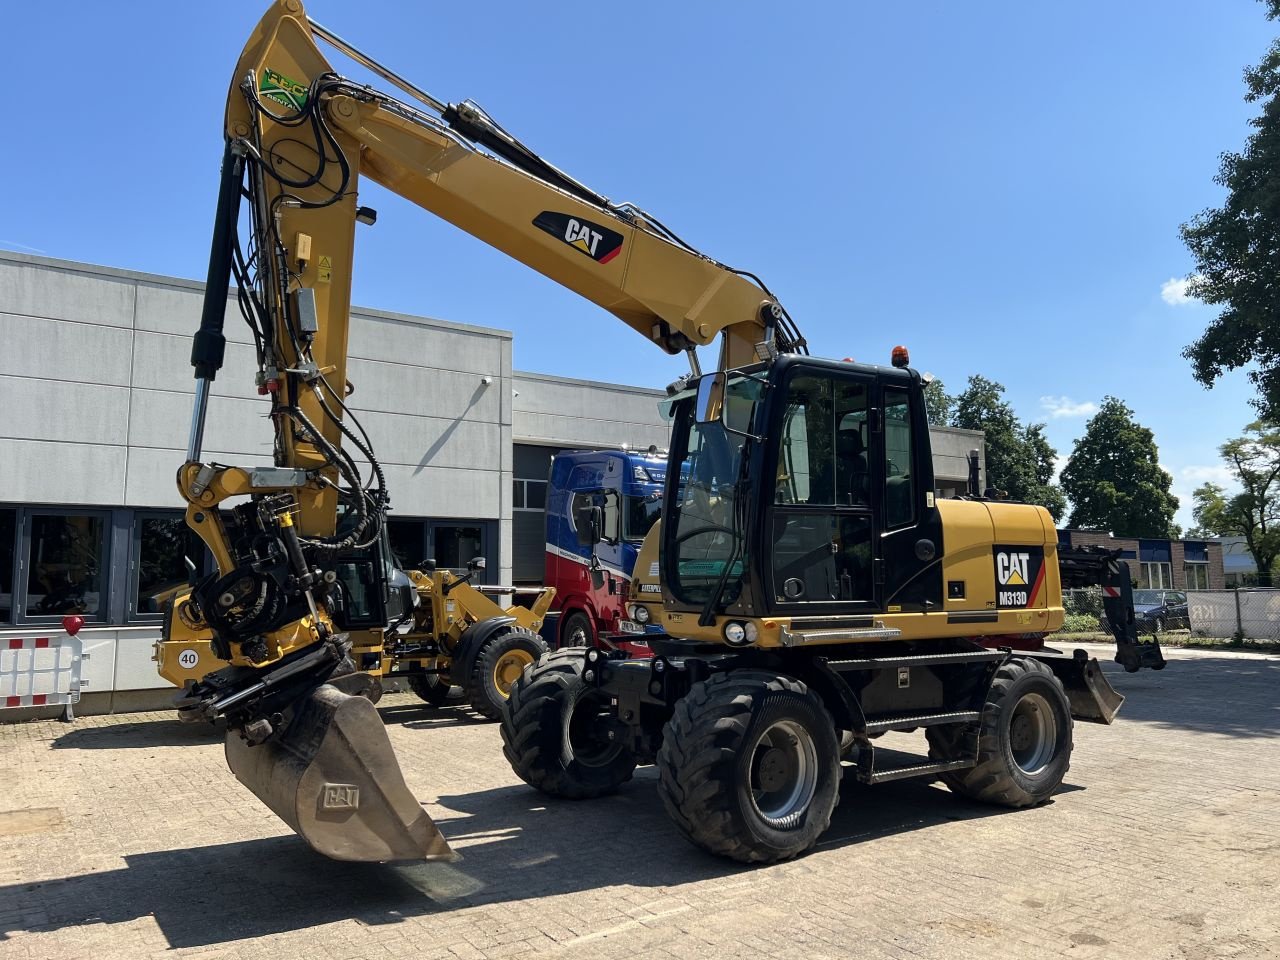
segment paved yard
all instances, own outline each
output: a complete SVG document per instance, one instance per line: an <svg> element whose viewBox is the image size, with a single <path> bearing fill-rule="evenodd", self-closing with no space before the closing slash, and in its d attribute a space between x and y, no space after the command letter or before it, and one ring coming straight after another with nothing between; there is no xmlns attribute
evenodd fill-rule
<svg viewBox="0 0 1280 960"><path fill-rule="evenodd" d="M1075 759L1063 792L1043 808L1018 813L958 801L939 785L903 782L868 789L847 781L833 826L816 851L790 864L752 870L706 856L683 841L661 811L652 770L643 770L616 798L580 804L551 802L516 781L502 757L496 726L472 721L462 710L430 711L403 695L387 699L383 713L410 783L464 859L457 863L398 867L338 864L313 855L227 773L213 732L152 714L0 726L0 958L403 958L441 960L539 956L573 958L865 957L870 958L1280 958L1280 658L1173 651L1166 672L1110 675L1128 701L1116 726L1078 725Z"/></svg>

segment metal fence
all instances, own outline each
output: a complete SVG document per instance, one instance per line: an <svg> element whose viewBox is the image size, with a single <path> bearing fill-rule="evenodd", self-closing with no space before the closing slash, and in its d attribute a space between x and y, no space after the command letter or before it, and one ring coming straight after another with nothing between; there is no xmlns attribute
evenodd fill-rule
<svg viewBox="0 0 1280 960"><path fill-rule="evenodd" d="M1139 616L1140 632L1184 631L1199 637L1233 639L1280 640L1280 588L1241 588L1225 590L1186 591L1186 605L1177 604ZM1100 588L1091 588L1064 590L1063 601L1067 616L1062 632L1071 633L1106 632Z"/></svg>

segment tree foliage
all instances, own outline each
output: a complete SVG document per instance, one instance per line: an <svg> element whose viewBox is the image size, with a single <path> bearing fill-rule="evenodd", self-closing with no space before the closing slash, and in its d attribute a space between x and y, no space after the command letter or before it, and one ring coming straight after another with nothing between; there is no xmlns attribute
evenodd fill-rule
<svg viewBox="0 0 1280 960"><path fill-rule="evenodd" d="M932 379L924 387L923 392L926 408L928 421L931 426L947 426L950 422L955 406L956 398L948 394L942 381L938 379Z"/></svg>
<svg viewBox="0 0 1280 960"><path fill-rule="evenodd" d="M1242 491L1229 496L1223 487L1208 482L1194 492L1194 514L1198 530L1210 536L1243 536L1261 576L1270 577L1280 553L1280 426L1259 421L1246 426L1245 435L1229 441L1220 448L1221 454Z"/></svg>
<svg viewBox="0 0 1280 960"><path fill-rule="evenodd" d="M1004 386L979 375L969 377L967 388L955 398L951 426L985 431L987 485L1004 491L1014 500L1043 505L1058 522L1065 511L1066 502L1062 492L1052 481L1056 452L1044 435L1044 424L1023 425L1018 419L1011 406L1004 398Z"/></svg>
<svg viewBox="0 0 1280 960"><path fill-rule="evenodd" d="M1223 207L1206 209L1182 226L1181 234L1197 263L1187 293L1206 303L1224 307L1197 341L1186 348L1183 355L1191 361L1195 379L1209 387L1226 371L1257 363L1247 374L1259 392L1254 404L1265 419L1280 423L1280 285L1274 282L1280 262L1280 40L1275 40L1259 65L1245 70L1246 102L1262 102L1261 114L1250 121L1254 129L1241 152L1224 152L1215 182L1229 190ZM1270 20L1280 16L1280 0L1266 0Z"/></svg>
<svg viewBox="0 0 1280 960"><path fill-rule="evenodd" d="M1172 520L1180 502L1171 492L1172 477L1159 466L1157 449L1152 432L1135 421L1132 410L1116 398L1107 396L1097 413L1088 422L1085 433L1076 443L1069 461L1061 474L1061 486L1072 504L1070 526L1108 530L1116 536L1162 538L1176 536L1179 532Z"/></svg>

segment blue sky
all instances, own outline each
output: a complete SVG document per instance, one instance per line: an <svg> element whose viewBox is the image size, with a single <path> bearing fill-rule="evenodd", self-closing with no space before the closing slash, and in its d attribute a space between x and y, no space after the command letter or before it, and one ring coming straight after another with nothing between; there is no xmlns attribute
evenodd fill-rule
<svg viewBox="0 0 1280 960"><path fill-rule="evenodd" d="M547 158L615 200L635 200L716 259L757 272L782 297L817 354L883 362L896 342L910 346L914 363L958 389L972 372L1000 381L1023 419L1044 421L1063 456L1104 394L1120 396L1153 431L1189 522L1189 491L1220 472L1216 447L1252 419L1249 384L1237 372L1206 393L1179 355L1214 313L1163 288L1192 267L1177 225L1223 196L1212 181L1221 151L1241 146L1253 108L1242 102L1241 68L1258 60L1275 32L1256 0L1134 0L1124 3L864 3L432 4L311 0L310 15L445 100L472 98ZM221 146L221 116L232 65L265 2L99 4L14 4L6 13L8 75L19 78L0 173L14 185L0 216L0 247L183 277L203 279ZM660 386L683 370L683 362L648 349L624 326L556 285L371 184L361 194L382 216L360 236L354 291L358 304L514 330L518 369Z"/></svg>

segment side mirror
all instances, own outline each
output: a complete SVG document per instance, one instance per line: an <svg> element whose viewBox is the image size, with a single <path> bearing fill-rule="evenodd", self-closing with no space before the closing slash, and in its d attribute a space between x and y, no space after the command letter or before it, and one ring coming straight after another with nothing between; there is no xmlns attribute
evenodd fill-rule
<svg viewBox="0 0 1280 960"><path fill-rule="evenodd" d="M600 506L588 505L574 508L574 516L578 545L588 547L593 546L602 539L603 520L603 511Z"/></svg>
<svg viewBox="0 0 1280 960"><path fill-rule="evenodd" d="M591 567L590 575L593 589L598 590L602 589L605 583L605 577L603 571L599 566Z"/></svg>
<svg viewBox="0 0 1280 960"><path fill-rule="evenodd" d="M696 398L695 419L697 423L721 422L724 410L724 402L727 379L723 371L703 376L699 379Z"/></svg>
<svg viewBox="0 0 1280 960"><path fill-rule="evenodd" d="M486 559L483 557L476 557L467 563L467 569L473 571L478 571L486 569Z"/></svg>

